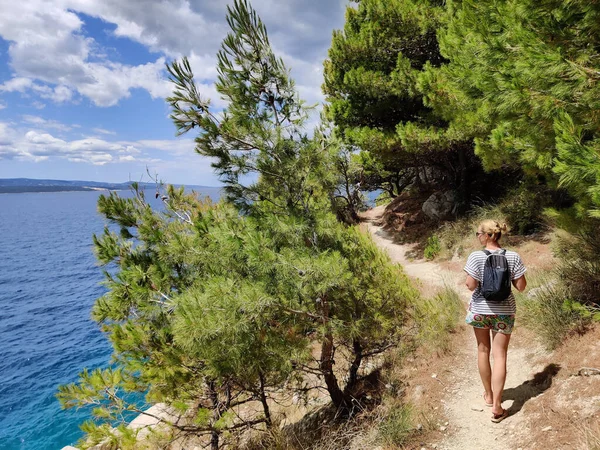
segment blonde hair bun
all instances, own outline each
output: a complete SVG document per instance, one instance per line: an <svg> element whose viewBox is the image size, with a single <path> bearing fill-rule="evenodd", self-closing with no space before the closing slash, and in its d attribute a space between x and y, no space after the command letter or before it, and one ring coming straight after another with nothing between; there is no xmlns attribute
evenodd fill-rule
<svg viewBox="0 0 600 450"><path fill-rule="evenodd" d="M506 233L508 231L508 227L506 223L501 224L494 220L483 220L479 226L479 230L489 235L494 241L498 241L501 237L502 233Z"/></svg>

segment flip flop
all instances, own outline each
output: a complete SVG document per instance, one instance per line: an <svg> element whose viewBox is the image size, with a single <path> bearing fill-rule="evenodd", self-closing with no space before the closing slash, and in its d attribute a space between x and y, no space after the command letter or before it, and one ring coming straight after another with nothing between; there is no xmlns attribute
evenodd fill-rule
<svg viewBox="0 0 600 450"><path fill-rule="evenodd" d="M486 399L485 398L485 393L484 391L483 396L484 402L486 407L491 407L494 405L491 403L487 403Z"/></svg>
<svg viewBox="0 0 600 450"><path fill-rule="evenodd" d="M504 409L502 414L493 414L491 420L492 422L497 423L501 422L502 421L509 416L508 410Z"/></svg>

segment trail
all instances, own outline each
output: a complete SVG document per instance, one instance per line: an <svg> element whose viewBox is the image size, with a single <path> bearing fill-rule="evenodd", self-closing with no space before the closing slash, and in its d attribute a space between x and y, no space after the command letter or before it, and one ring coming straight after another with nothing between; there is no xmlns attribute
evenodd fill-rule
<svg viewBox="0 0 600 450"><path fill-rule="evenodd" d="M454 349L453 365L446 367L440 367L436 375L438 380L445 386L443 398L440 399L448 424L442 427L444 438L433 447L439 450L478 450L490 448L519 449L520 445L512 440L525 422L522 406L532 395L531 380L534 374L543 371L544 365L541 360L546 354L544 350L536 344L519 337L518 327L515 331L508 351L507 378L505 386L503 407L509 410L510 416L499 424L491 423L491 408L485 406L482 397L483 389L477 368L477 352L475 340L470 327L465 326L461 328L459 341L464 343L461 348ZM456 289L464 300L466 310L470 294L464 285L464 274L460 272L452 272L444 269L435 263L421 260L408 260L405 255L413 246L394 243L390 234L377 224L383 212L383 207L378 207L366 212L363 216L366 220L363 225L379 247L387 251L393 261L401 264L408 275L422 283L439 287L450 286Z"/></svg>

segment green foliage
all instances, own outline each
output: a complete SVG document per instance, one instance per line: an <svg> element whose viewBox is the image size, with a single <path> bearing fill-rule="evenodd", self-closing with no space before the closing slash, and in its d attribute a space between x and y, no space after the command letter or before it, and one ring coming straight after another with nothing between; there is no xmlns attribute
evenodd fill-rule
<svg viewBox="0 0 600 450"><path fill-rule="evenodd" d="M584 229L575 235L561 232L556 235L554 251L558 264L552 274L532 280L537 287L530 289L528 295L519 295L524 323L539 333L549 348L556 348L568 334L584 332L592 321L600 322L600 304L597 293L600 288L600 264L597 259L600 246L596 238L597 224L591 224L589 229Z"/></svg>
<svg viewBox="0 0 600 450"><path fill-rule="evenodd" d="M430 298L421 298L414 305L414 320L418 329L417 344L419 346L440 353L444 353L451 349L450 333L454 332L458 323L464 314L464 305L458 293L453 289L449 287L444 287L446 288Z"/></svg>
<svg viewBox="0 0 600 450"><path fill-rule="evenodd" d="M450 127L457 136L474 136L476 145L475 151L488 169L514 164L524 168L526 172L544 174L549 184L567 187L591 215L596 215L599 203L598 151L599 147L598 108L600 101L598 48L600 7L597 3L580 0L565 2L556 1L538 2L534 0L498 2L494 0L449 2L450 19L447 27L438 32L441 52L450 62L428 78L429 104L436 110L441 111L450 122Z"/></svg>
<svg viewBox="0 0 600 450"><path fill-rule="evenodd" d="M269 407L272 393L292 389L305 372L320 375L336 407L350 407L363 358L375 356L398 342L407 304L419 296L406 277L362 232L335 219L335 190L339 188L339 163L345 149L322 129L309 138L302 127L308 114L283 63L271 50L264 25L244 0L236 0L228 10L230 30L218 55L218 91L229 106L218 115L213 112L208 101L199 96L187 58L167 66L176 90L168 100L179 134L197 130L196 151L213 159L213 166L224 182L228 202L213 205L169 186L155 196L163 201L164 209L153 208L143 192L135 185L133 198L122 198L113 193L100 199L99 210L121 232L115 233L110 227L93 239L98 260L109 267L105 270L107 293L96 302L92 314L113 343L116 369L82 374L78 383L61 387L59 398L65 408L94 404L98 426L90 432L112 438L103 423L122 420L124 411L137 411L126 399L128 392L145 392L147 401L173 404L190 419L180 423L162 422L178 431L210 436L212 450L219 447L219 440L263 422L268 428L273 424ZM339 347L350 349L353 361L340 386L334 358ZM243 420L231 411L251 401L262 411ZM316 341L321 347L318 359L312 357Z"/></svg>
<svg viewBox="0 0 600 450"><path fill-rule="evenodd" d="M506 218L502 213L499 205L489 204L472 208L470 213L454 221L443 223L436 233L439 237L441 250L440 256L448 259L455 256L460 257L464 257L472 251L481 249L481 247L474 234L480 223L484 220L491 219L503 223L507 222Z"/></svg>
<svg viewBox="0 0 600 450"><path fill-rule="evenodd" d="M357 155L352 152L351 148L340 143L340 151L334 159L335 170L339 175L339 182L337 183L333 198L333 207L339 220L350 225L357 224L359 220L358 212L366 208L366 200L361 191L361 187L363 175L362 167L357 162ZM331 140L335 139L333 134Z"/></svg>
<svg viewBox="0 0 600 450"><path fill-rule="evenodd" d="M174 63L168 68L177 89L169 101L173 109L173 118L181 134L197 127L200 133L196 139L198 153L214 158L214 166L224 181L229 200L256 222L262 233L253 248L261 255L247 259L249 273L265 278L257 292L256 279L248 287L235 282L235 296L240 286L249 298L261 298L265 303L264 309L272 310L283 301L290 316L273 319L283 330L293 321L300 332L313 331L323 345L318 371L322 372L333 401L338 406L350 401L350 388L355 381L356 368L352 369L346 389L343 393L333 372L333 355L338 345L355 348L359 365L363 353L374 354L387 347L402 316L402 305L415 294L408 286L408 282L375 247L355 230L341 225L332 212L332 199L339 180L335 165L350 158L340 154L346 150L322 129L310 140L302 129L306 113L281 60L273 57L262 22L252 13L244 20L248 6L237 1L229 23L236 32L227 37L219 54L219 78L216 88L230 104L219 119L210 111L208 103L199 97L188 62ZM200 294L186 299L187 321L178 323L184 339L195 339L192 330L196 309L205 311L209 306ZM223 301L233 302L234 291L222 292L222 284L215 279L215 289L220 290ZM256 182L244 183L241 175L257 174ZM201 348L200 340L185 344L186 348ZM355 170L347 164L346 170Z"/></svg>
<svg viewBox="0 0 600 450"><path fill-rule="evenodd" d="M414 422L414 417L413 409L410 405L402 403L396 403L391 409L386 417L379 426L378 431L379 439L384 445L397 447L401 447L406 444L411 436L415 431Z"/></svg>
<svg viewBox="0 0 600 450"><path fill-rule="evenodd" d="M426 246L424 250L424 255L426 259L431 260L438 256L441 250L440 238L436 235L431 235L433 236L428 237Z"/></svg>
<svg viewBox="0 0 600 450"><path fill-rule="evenodd" d="M549 202L547 193L541 188L525 184L508 192L504 198L499 204L499 211L505 219L507 224L510 226L511 233L521 235L527 235L537 231L543 228L544 224L543 216L544 208Z"/></svg>
<svg viewBox="0 0 600 450"><path fill-rule="evenodd" d="M375 205L377 206L386 205L390 203L393 199L388 192L381 192L377 197L375 200Z"/></svg>
<svg viewBox="0 0 600 450"><path fill-rule="evenodd" d="M568 288L573 298L587 305L596 307L600 306L598 295L600 288L600 261L598 257L600 246L597 237L599 223L597 220L588 224L588 228L580 228L576 234L561 233L557 235L556 243L554 251L559 263L557 269L560 282Z"/></svg>
<svg viewBox="0 0 600 450"><path fill-rule="evenodd" d="M535 295L519 294L517 299L521 313L520 318L525 326L533 330L540 336L541 340L550 350L559 346L570 333L583 333L589 325L594 315L589 308L574 300L566 286L558 283L556 279L543 278L537 282L541 284L535 289Z"/></svg>
<svg viewBox="0 0 600 450"><path fill-rule="evenodd" d="M427 104L421 78L437 72L445 61L440 53L436 34L446 21L445 8L439 2L403 0L362 0L356 8L347 7L345 29L334 32L328 60L324 64L325 79L323 89L327 97L326 113L346 142L362 149L356 160L362 169L361 180L363 188L370 190L384 189L393 198L414 182L434 185L438 182L454 188L461 186L461 194L467 194L467 168L471 166L468 155L472 153L471 144L447 133L445 119Z"/></svg>

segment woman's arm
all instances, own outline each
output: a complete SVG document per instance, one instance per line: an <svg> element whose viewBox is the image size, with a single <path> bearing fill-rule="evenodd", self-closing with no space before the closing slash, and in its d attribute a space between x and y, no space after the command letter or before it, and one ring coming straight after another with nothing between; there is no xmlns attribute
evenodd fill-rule
<svg viewBox="0 0 600 450"><path fill-rule="evenodd" d="M521 292L523 292L525 289L527 285L527 281L526 280L525 275L522 276L517 279L513 280L512 279L512 283L517 290Z"/></svg>
<svg viewBox="0 0 600 450"><path fill-rule="evenodd" d="M467 275L466 279L466 283L465 283L467 287L470 291L474 291L477 287L479 282L470 275Z"/></svg>

